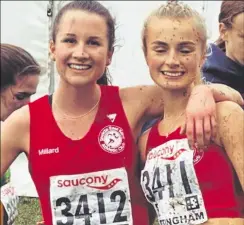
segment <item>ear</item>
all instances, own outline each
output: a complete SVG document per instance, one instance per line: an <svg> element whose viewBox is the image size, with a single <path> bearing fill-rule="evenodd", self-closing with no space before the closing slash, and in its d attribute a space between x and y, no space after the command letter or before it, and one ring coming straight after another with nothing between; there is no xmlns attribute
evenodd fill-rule
<svg viewBox="0 0 244 225"><path fill-rule="evenodd" d="M220 36L222 40L226 41L227 39L228 30L225 24L223 23L219 23L219 30Z"/></svg>
<svg viewBox="0 0 244 225"><path fill-rule="evenodd" d="M51 40L49 43L49 53L52 60L55 61L55 45L53 41Z"/></svg>
<svg viewBox="0 0 244 225"><path fill-rule="evenodd" d="M114 48L112 48L112 50L108 52L107 59L106 66L109 66L110 65L112 61L112 57L114 52Z"/></svg>

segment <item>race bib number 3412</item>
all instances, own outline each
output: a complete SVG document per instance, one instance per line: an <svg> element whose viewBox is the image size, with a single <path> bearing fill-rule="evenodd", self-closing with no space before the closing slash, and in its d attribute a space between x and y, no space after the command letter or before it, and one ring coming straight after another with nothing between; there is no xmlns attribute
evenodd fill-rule
<svg viewBox="0 0 244 225"><path fill-rule="evenodd" d="M8 216L8 220L7 224L13 224L13 223L16 218L18 214L18 209L17 211L18 206L19 198L16 193L15 189L11 184L10 182L1 187L1 202L3 205L5 209Z"/></svg>
<svg viewBox="0 0 244 225"><path fill-rule="evenodd" d="M101 224L118 225L132 225L132 213L130 201L130 194L127 173L124 168L75 175L54 176L50 178L50 197L52 210L53 224L56 225L97 225Z"/></svg>

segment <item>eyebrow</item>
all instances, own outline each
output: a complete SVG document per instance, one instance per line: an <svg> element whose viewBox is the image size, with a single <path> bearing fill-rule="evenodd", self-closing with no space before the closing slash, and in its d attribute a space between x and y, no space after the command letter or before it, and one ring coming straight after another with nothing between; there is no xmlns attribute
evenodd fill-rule
<svg viewBox="0 0 244 225"><path fill-rule="evenodd" d="M182 46L187 45L195 45L195 43L191 41L183 41L185 42L180 42L179 46L180 45L184 45Z"/></svg>
<svg viewBox="0 0 244 225"><path fill-rule="evenodd" d="M95 39L101 39L101 37L97 36L91 36L88 38Z"/></svg>
<svg viewBox="0 0 244 225"><path fill-rule="evenodd" d="M98 36L89 36L90 39L96 39L101 40L102 38ZM76 37L76 35L72 33L68 33L64 34L65 36Z"/></svg>
<svg viewBox="0 0 244 225"><path fill-rule="evenodd" d="M16 95L21 94L26 96L30 96L36 94L36 92L19 92L15 93L18 94Z"/></svg>
<svg viewBox="0 0 244 225"><path fill-rule="evenodd" d="M153 45L166 46L168 46L168 43L161 41L157 41L159 40L155 41L151 44ZM181 42L177 45L181 46L190 45L195 45L195 43L191 41L184 41L182 42Z"/></svg>
<svg viewBox="0 0 244 225"><path fill-rule="evenodd" d="M72 33L67 33L64 35L69 36L76 37L76 35Z"/></svg>
<svg viewBox="0 0 244 225"><path fill-rule="evenodd" d="M155 41L151 44L154 45L161 45L165 46L169 45L165 42L161 41L156 40L158 41Z"/></svg>

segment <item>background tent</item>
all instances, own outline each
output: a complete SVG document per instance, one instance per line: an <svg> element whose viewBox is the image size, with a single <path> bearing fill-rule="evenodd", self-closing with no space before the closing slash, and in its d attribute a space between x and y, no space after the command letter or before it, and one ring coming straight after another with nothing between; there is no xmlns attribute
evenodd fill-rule
<svg viewBox="0 0 244 225"><path fill-rule="evenodd" d="M48 43L52 21L54 16L60 7L67 3L67 1L1 1L1 43L8 43L17 45L24 48L34 56L43 67L43 74L36 94L31 100L37 99L45 94L52 93L58 81L58 77L55 70L53 62L49 59L48 50ZM144 20L150 11L160 5L163 1L100 1L110 9L117 22L117 28L116 33L117 40L115 52L112 63L109 69L113 79L113 84L122 87L145 84L152 84L144 58L141 47L141 31ZM12 182L16 187L18 195L23 196L29 196L36 197L37 195L35 188L31 180L28 170L27 157L22 153L11 166L12 176ZM209 35L209 41L211 42L217 39L218 35L218 17L221 1L185 1L204 15L206 19ZM47 11L53 13L52 17L47 15Z"/></svg>

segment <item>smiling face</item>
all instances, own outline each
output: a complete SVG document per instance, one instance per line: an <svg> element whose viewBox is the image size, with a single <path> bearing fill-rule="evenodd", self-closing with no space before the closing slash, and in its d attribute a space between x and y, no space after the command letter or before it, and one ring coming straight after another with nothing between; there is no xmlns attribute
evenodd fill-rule
<svg viewBox="0 0 244 225"><path fill-rule="evenodd" d="M100 78L111 61L112 53L108 49L107 25L105 19L98 15L80 10L68 10L63 16L58 27L58 30L55 43L51 42L50 47L52 55L56 62L57 70L62 80L74 86L79 86L94 83Z"/></svg>
<svg viewBox="0 0 244 225"><path fill-rule="evenodd" d="M160 18L154 16L149 20L146 32L146 48L145 55L147 63L148 64L151 76L155 83L164 88L169 89L184 89L191 85L196 79L200 79L200 70L204 60L203 42L200 39L200 35L195 25L194 19L184 19L178 20L164 17Z"/></svg>

